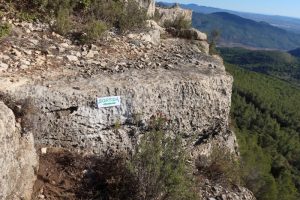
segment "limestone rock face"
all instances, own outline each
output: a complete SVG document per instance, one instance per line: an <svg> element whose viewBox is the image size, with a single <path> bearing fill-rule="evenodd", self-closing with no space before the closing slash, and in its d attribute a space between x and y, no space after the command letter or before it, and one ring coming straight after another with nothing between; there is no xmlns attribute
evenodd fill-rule
<svg viewBox="0 0 300 200"><path fill-rule="evenodd" d="M142 8L145 8L147 11L147 15L151 17L154 16L155 10L155 0L137 0Z"/></svg>
<svg viewBox="0 0 300 200"><path fill-rule="evenodd" d="M192 12L191 10L183 9L179 6L177 5L171 8L168 8L156 7L156 12L159 14L160 18L159 23L162 27L166 21L171 22L173 22L180 17L183 17L184 20L191 22L192 20Z"/></svg>
<svg viewBox="0 0 300 200"><path fill-rule="evenodd" d="M139 130L146 127L151 117L161 112L166 118L171 120L171 126L188 137L201 136L206 130L226 132L230 106L232 78L224 73L220 73L211 76L200 69L186 67L182 69L166 70L162 69L141 71L135 70L122 74L117 74L106 76L101 75L91 79L67 83L58 81L49 88L39 85L29 85L20 88L14 92L25 99L27 95L34 97L35 103L41 111L35 132L36 143L43 145L57 146L82 150L90 150L97 153L104 153L111 150L116 151L130 149L138 136ZM109 108L97 108L95 104L96 97L121 96L121 106ZM121 125L117 131L114 127L117 123ZM79 84L80 90L73 89Z"/></svg>
<svg viewBox="0 0 300 200"><path fill-rule="evenodd" d="M1 148L0 157L0 199L10 200L23 199L27 200L31 199L31 195L33 186L35 179L34 169L38 166L37 156L33 144L33 134L27 134L21 137L19 130L18 124L16 124L15 118L13 113L4 103L0 102L0 150Z"/></svg>
<svg viewBox="0 0 300 200"><path fill-rule="evenodd" d="M163 116L168 122L168 130L174 130L174 134L180 134L188 144L189 151L195 159L200 154L209 155L213 145L225 147L236 153L236 139L234 133L230 131L228 126L233 78L225 70L222 59L208 54L208 44L204 36L199 31L188 40L184 38L174 38L167 36L160 38L160 34L163 30L153 22L149 22L149 26L155 30L147 30L143 33L136 33L125 36L118 35L109 31L101 41L101 45L75 45L69 40L54 33L43 24L37 24L13 22L13 31L19 34L13 34L3 41L0 56L0 94L9 96L12 102L19 102L31 98L33 114L29 124L31 133L26 133L21 137L19 119L15 119L13 112L0 102L0 181L0 199L16 200L21 198L29 200L34 178L34 170L37 166L37 160L33 145L33 139L37 148L41 148L41 153L47 153L47 147L63 147L72 151L80 151L87 154L108 154L120 151L132 151L143 132L147 130L152 119L156 116ZM208 183L209 187L205 186L202 196L213 199L231 199L231 195L223 188ZM96 104L96 97L120 96L122 105L100 109ZM154 1L140 1L149 6ZM242 189L233 193L245 193ZM243 199L247 199L242 194L237 194ZM186 18L192 17L190 12Z"/></svg>
<svg viewBox="0 0 300 200"><path fill-rule="evenodd" d="M94 45L81 47L74 45L68 40L54 34L49 35L45 32L33 31L29 34L25 34L8 40L0 56L5 57L3 61L9 66L6 72L0 73L0 92L10 96L13 100L18 101L29 98L33 100L36 111L32 126L36 145L43 146L63 147L80 151L86 151L102 154L113 151L130 151L148 126L151 118L159 113L169 120L170 129L175 130L191 143L191 152L195 155L201 151L198 147L215 138L220 137L219 141L228 140L228 121L231 99L232 77L226 73L222 60L208 55L199 43L204 41L175 38L163 38L154 45L152 41L157 41L148 37L146 33L139 36L119 36L109 32L101 46ZM121 106L106 108L97 108L95 102L97 97L121 96ZM18 67L22 60L31 61L27 68ZM47 52L47 57L40 52L39 45ZM20 52L18 57L11 54L16 51ZM27 29L26 23L22 28ZM159 39L159 30L157 34Z"/></svg>

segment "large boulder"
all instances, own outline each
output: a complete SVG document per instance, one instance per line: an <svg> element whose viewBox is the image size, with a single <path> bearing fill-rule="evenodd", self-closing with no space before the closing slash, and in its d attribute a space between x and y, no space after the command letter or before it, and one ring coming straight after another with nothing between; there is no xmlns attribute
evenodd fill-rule
<svg viewBox="0 0 300 200"><path fill-rule="evenodd" d="M37 155L34 148L33 141L33 135L29 133L21 136L20 131L20 126L16 122L15 117L12 111L2 102L0 102L0 170L0 199L7 200L14 200L19 199L30 200L32 192L34 182L36 178L35 173L34 173L38 166L38 160Z"/></svg>
<svg viewBox="0 0 300 200"><path fill-rule="evenodd" d="M187 9L182 9L177 3L174 7L170 8L168 8L156 7L157 17L159 17L159 25L164 26L165 22L171 23L178 19L179 18L183 17L183 20L190 22L192 21L192 11Z"/></svg>
<svg viewBox="0 0 300 200"><path fill-rule="evenodd" d="M161 31L160 32L160 34L164 34L166 33L165 28L164 28L159 25L158 24L156 21L152 20L147 20L146 23L146 27L152 29Z"/></svg>

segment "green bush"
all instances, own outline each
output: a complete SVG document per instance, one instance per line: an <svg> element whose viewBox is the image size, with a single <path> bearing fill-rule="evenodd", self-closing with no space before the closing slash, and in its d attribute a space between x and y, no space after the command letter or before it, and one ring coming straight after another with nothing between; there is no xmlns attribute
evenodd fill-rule
<svg viewBox="0 0 300 200"><path fill-rule="evenodd" d="M85 33L82 38L82 42L87 43L93 42L94 41L100 38L105 31L107 30L107 26L104 22L95 20L91 20L87 25L85 29L84 28L84 33Z"/></svg>
<svg viewBox="0 0 300 200"><path fill-rule="evenodd" d="M131 30L141 28L145 25L145 22L147 18L146 13L146 12L144 9L140 8L137 2L133 0L129 0L123 11L118 17L118 28L119 28L121 32L126 32L124 31Z"/></svg>
<svg viewBox="0 0 300 200"><path fill-rule="evenodd" d="M58 33L62 35L66 35L71 29L71 27L70 14L69 9L61 7L58 11L57 14L55 23L53 29Z"/></svg>
<svg viewBox="0 0 300 200"><path fill-rule="evenodd" d="M183 148L181 140L179 137L171 138L164 133L162 129L162 120L158 120L154 125L152 130L144 135L137 149L137 153L133 157L129 165L131 171L135 174L139 181L140 191L141 197L138 199L143 199L147 200L154 199L181 200L187 200L198 199L193 187L195 186L191 175L192 169L189 169L187 162L187 157Z"/></svg>
<svg viewBox="0 0 300 200"><path fill-rule="evenodd" d="M5 37L11 33L11 25L6 23L1 24L0 22L0 39L4 37Z"/></svg>
<svg viewBox="0 0 300 200"><path fill-rule="evenodd" d="M35 13L25 12L20 12L18 13L17 14L17 18L21 19L23 21L27 21L31 22L35 20L36 18L37 20L37 15Z"/></svg>

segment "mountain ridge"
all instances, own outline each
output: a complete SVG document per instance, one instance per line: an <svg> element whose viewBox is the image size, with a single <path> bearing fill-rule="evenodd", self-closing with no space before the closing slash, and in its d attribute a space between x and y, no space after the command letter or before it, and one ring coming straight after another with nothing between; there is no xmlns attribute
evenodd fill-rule
<svg viewBox="0 0 300 200"><path fill-rule="evenodd" d="M257 48L274 49L289 50L297 48L300 46L300 35L286 31L286 30L273 26L265 22L257 22L253 20L248 19L229 13L224 12L220 12L209 14L204 14L193 12L193 26L209 34L212 30L217 30L222 34L218 43L222 46L245 46Z"/></svg>

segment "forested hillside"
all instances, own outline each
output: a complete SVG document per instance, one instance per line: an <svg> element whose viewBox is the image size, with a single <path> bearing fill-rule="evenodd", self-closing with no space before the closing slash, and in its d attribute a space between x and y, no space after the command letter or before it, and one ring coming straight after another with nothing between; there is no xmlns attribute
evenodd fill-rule
<svg viewBox="0 0 300 200"><path fill-rule="evenodd" d="M232 124L238 137L242 159L242 174L245 185L253 191L258 199L269 200L295 200L300 198L300 105L300 89L288 83L272 77L254 72L251 72L234 65L227 64L227 69L234 77L234 83L231 114L232 118Z"/></svg>
<svg viewBox="0 0 300 200"><path fill-rule="evenodd" d="M290 54L296 57L300 57L300 48L299 48L289 51Z"/></svg>
<svg viewBox="0 0 300 200"><path fill-rule="evenodd" d="M276 51L253 50L249 50L241 48L218 48L219 51L226 62L237 65L245 69L270 75L286 80L291 82L300 83L300 59L286 52Z"/></svg>
<svg viewBox="0 0 300 200"><path fill-rule="evenodd" d="M221 34L219 42L220 44L228 46L228 45L241 46L245 46L259 48L276 49L289 50L297 48L300 46L300 35L282 29L271 25L265 22L258 22L244 18L231 14L224 12L220 12L209 14L202 14L194 12L193 15L193 26L198 29L207 32L208 34L214 30L218 30Z"/></svg>

